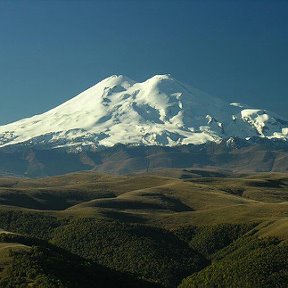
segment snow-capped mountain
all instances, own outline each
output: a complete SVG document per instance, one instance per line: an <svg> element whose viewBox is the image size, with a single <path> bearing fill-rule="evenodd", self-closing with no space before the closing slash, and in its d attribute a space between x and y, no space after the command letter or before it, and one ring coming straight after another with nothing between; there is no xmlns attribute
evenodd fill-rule
<svg viewBox="0 0 288 288"><path fill-rule="evenodd" d="M15 144L32 145L53 148L64 147L68 149L80 149L85 146L95 149L99 147L110 147L118 143L134 145L159 145L172 146L184 144L202 144L210 141L217 142L230 137L236 137L244 139L251 137L288 140L288 121L274 113L260 109L254 109L239 103L227 103L219 98L213 97L199 90L177 81L169 75L157 75L141 83L137 83L127 77L114 75L98 83L77 96L50 111L0 127L0 147L10 146Z"/></svg>

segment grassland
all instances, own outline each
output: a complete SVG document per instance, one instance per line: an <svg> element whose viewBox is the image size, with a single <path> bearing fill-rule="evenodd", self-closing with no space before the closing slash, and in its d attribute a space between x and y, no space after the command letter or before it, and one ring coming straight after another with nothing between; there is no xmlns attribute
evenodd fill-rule
<svg viewBox="0 0 288 288"><path fill-rule="evenodd" d="M234 174L216 171L166 169L151 173L118 176L91 172L83 172L39 179L4 177L0 180L0 234L0 287L130 287L152 287L213 287L268 287L274 283L278 287L287 287L287 272L288 218L288 174L278 173ZM78 275L78 283L68 272L76 262L82 263L73 274ZM109 274L115 276L119 285L115 286L115 282L111 282ZM260 265L267 268L264 274L256 268ZM275 257L279 257L272 268L268 265ZM252 281L246 266L256 275ZM245 260L236 259L241 252ZM94 281L86 282L85 278L90 277ZM101 278L101 271L106 275ZM224 278L220 275L231 275ZM64 265L68 270L60 268ZM81 275L86 275L82 280Z"/></svg>

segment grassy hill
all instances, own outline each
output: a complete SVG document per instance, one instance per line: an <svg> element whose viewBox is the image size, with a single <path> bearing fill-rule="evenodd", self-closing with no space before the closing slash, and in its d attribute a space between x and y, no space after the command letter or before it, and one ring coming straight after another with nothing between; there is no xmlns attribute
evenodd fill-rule
<svg viewBox="0 0 288 288"><path fill-rule="evenodd" d="M4 177L0 179L0 230L0 274L0 287L110 287L178 287L267 287L286 287L288 271L287 267L288 219L288 174L281 173L234 174L226 171L190 169L163 169L154 174L148 173L120 176L90 172L83 172L39 179ZM112 278L119 279L113 283Z"/></svg>

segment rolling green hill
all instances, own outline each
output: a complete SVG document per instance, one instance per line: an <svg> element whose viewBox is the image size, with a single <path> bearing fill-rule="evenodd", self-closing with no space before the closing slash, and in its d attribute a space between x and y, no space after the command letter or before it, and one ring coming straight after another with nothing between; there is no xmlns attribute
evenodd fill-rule
<svg viewBox="0 0 288 288"><path fill-rule="evenodd" d="M288 174L282 173L234 174L229 172L213 170L197 170L163 169L154 174L148 173L120 176L90 172L83 172L39 179L4 177L0 179L0 232L0 287L178 287L257 287L287 287L288 232Z"/></svg>

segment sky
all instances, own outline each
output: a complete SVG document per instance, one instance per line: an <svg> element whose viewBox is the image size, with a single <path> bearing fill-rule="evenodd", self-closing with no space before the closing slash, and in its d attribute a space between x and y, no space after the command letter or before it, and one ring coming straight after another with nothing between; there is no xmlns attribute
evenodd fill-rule
<svg viewBox="0 0 288 288"><path fill-rule="evenodd" d="M58 1L0 0L0 125L44 112L60 104L107 77L116 74L124 75L136 81L143 81L156 74L170 73L176 79L230 102L243 102L256 108L269 109L288 119L288 1L274 0L250 1L240 0L197 0L130 0Z"/></svg>

